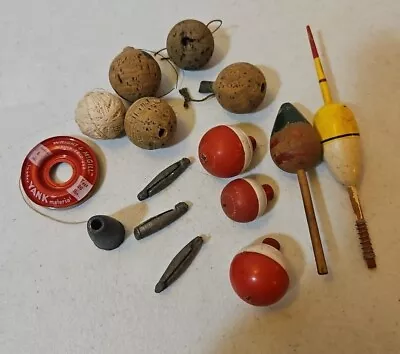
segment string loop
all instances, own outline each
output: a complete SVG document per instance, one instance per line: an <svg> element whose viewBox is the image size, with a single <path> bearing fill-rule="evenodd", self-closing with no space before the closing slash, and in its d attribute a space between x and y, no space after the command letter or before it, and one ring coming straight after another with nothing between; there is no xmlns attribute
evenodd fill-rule
<svg viewBox="0 0 400 354"><path fill-rule="evenodd" d="M219 23L219 25L212 31L210 32L213 34L220 29L223 23L223 21L219 19L214 19L216 20L213 20L208 23L207 23L206 27L208 27L212 24L215 23Z"/></svg>
<svg viewBox="0 0 400 354"><path fill-rule="evenodd" d="M166 96L176 89L178 88L179 75L178 71L175 66L172 62L169 57L166 57L161 54L160 53L168 48L163 48L155 52L150 50L144 49L139 49L139 50L147 52L153 54L154 57L158 56L157 55L161 57L161 60L165 60L168 61L168 62L174 71L176 75L176 83L174 87L173 87L167 92L158 97L158 98L162 98Z"/></svg>
<svg viewBox="0 0 400 354"><path fill-rule="evenodd" d="M164 58L160 53L163 51L167 50L166 46L165 48L163 48L153 53L153 55L156 57L158 55L162 56L163 61L164 59L166 60L170 58Z"/></svg>

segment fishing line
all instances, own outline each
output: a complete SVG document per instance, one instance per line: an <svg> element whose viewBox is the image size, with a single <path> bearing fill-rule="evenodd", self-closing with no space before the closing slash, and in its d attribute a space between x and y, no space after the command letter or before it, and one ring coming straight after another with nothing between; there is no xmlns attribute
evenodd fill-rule
<svg viewBox="0 0 400 354"><path fill-rule="evenodd" d="M64 224L72 225L83 224L87 222L88 221L69 221L63 220L56 218L44 213L35 207L35 206L27 197L22 188L22 182L20 178L18 184L21 195L26 205L32 210L36 213L44 217L56 222Z"/></svg>
<svg viewBox="0 0 400 354"><path fill-rule="evenodd" d="M178 88L179 76L179 75L178 71L173 63L170 59L171 58L166 57L159 53L166 49L167 48L164 48L160 50L156 52L155 52L151 50L143 49L139 49L139 50L147 52L153 54L154 57L159 56L163 59L160 60L166 60L170 65L174 71L176 76L176 82L174 86L167 92L157 97L160 98L161 98L166 96Z"/></svg>
<svg viewBox="0 0 400 354"><path fill-rule="evenodd" d="M189 102L202 102L207 100L210 98L215 96L215 94L214 93L210 94L205 97L201 99L193 99L190 94L187 88L183 88L179 90L179 92L184 99L184 106L185 108L189 108Z"/></svg>

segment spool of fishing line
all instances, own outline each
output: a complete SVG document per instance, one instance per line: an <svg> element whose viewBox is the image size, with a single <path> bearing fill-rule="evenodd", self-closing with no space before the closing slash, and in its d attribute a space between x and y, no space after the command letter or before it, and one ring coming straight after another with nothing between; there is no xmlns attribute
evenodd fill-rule
<svg viewBox="0 0 400 354"><path fill-rule="evenodd" d="M20 183L23 191L28 199L35 204L47 208L61 209L71 207L81 203L87 199L93 190L98 179L99 170L97 158L93 150L84 142L74 137L66 136L55 136L47 139L41 142L32 149L25 158L21 168ZM62 163L66 163L72 168L72 175L66 182L60 182L55 179L52 174L57 165Z"/></svg>

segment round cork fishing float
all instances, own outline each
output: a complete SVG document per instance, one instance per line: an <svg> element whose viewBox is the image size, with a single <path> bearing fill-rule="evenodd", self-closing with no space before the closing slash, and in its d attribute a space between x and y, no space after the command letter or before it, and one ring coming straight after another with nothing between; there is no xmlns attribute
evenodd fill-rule
<svg viewBox="0 0 400 354"><path fill-rule="evenodd" d="M312 126L296 108L291 103L284 103L279 110L271 135L270 144L271 156L276 165L285 172L297 174L302 196L317 268L318 274L323 275L328 273L327 267L320 236L306 173L305 171L316 166L320 161L322 152L320 140L316 131Z"/></svg>
<svg viewBox="0 0 400 354"><path fill-rule="evenodd" d="M250 113L254 111L260 106L266 95L267 85L266 79L261 70L254 65L246 62L238 62L230 65L223 69L219 74L215 82L209 81L202 81L200 85L199 92L213 94L215 95L220 105L226 110L233 113L240 114Z"/></svg>
<svg viewBox="0 0 400 354"><path fill-rule="evenodd" d="M203 68L210 60L214 51L214 39L213 34L219 27L212 32L209 28L209 25L215 22L220 22L220 27L222 24L222 20L216 20L210 21L207 25L197 20L191 19L187 19L176 24L170 31L167 38L167 44L166 48L169 56L173 63L175 64L180 68L186 70L197 70Z"/></svg>
<svg viewBox="0 0 400 354"><path fill-rule="evenodd" d="M153 97L145 97L138 100L130 106L126 113L124 124L126 134L132 143L141 148L151 150L162 148L170 141L176 131L177 121L175 113L171 106L166 101Z"/></svg>
<svg viewBox="0 0 400 354"><path fill-rule="evenodd" d="M314 125L320 135L322 143L324 159L335 178L347 188L353 210L356 216L356 225L363 254L363 256L368 268L376 268L375 256L371 242L366 222L363 213L357 189L361 173L361 150L359 129L353 113L346 105L339 103L333 103L332 97L315 42L312 33L310 26L307 26L307 31L318 79L324 103L324 106L315 114Z"/></svg>
<svg viewBox="0 0 400 354"><path fill-rule="evenodd" d="M125 47L123 51L114 58L110 66L109 73L109 80L112 87L119 96L132 103L143 97L150 97L155 96L158 89L161 83L161 70L156 60L149 54L145 51L131 47Z"/></svg>

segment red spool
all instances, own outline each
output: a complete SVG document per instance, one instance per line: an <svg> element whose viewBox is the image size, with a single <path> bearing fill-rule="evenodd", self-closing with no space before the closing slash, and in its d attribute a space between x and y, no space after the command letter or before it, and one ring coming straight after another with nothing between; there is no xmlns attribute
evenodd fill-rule
<svg viewBox="0 0 400 354"><path fill-rule="evenodd" d="M205 133L200 142L198 152L200 161L203 166L211 175L222 178L227 178L236 176L245 171L249 166L253 156L253 151L256 147L256 142L254 138L247 136L239 127L225 125L221 125L213 128Z"/></svg>
<svg viewBox="0 0 400 354"><path fill-rule="evenodd" d="M98 164L96 156L93 150L85 143L77 138L66 136L57 136L46 139L34 147L27 155L23 163L21 171L21 181L23 190L29 199L36 204L44 207L55 208L65 208L70 207L84 201L93 189L98 179ZM61 183L54 181L50 174L52 169L59 163L66 163L70 165L72 169L72 175L68 181Z"/></svg>

